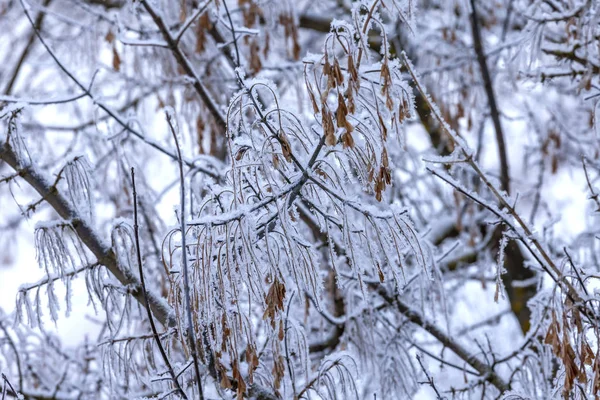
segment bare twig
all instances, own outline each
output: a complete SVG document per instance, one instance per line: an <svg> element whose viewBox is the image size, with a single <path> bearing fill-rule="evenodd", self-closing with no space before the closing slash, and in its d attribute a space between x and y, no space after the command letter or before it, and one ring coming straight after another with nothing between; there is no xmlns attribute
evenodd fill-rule
<svg viewBox="0 0 600 400"><path fill-rule="evenodd" d="M63 279L72 277L84 271L97 267L100 264L97 262L79 268L72 271L66 272L63 274L55 274L46 276L44 279L35 283L22 285L19 289L19 292L28 292L28 291Z"/></svg>
<svg viewBox="0 0 600 400"><path fill-rule="evenodd" d="M600 212L600 203L599 196L594 189L591 182L590 176L588 170L586 161L585 157L582 157L582 162L584 173L586 180L590 193L590 194L589 198L595 202L597 208L596 208L595 212Z"/></svg>
<svg viewBox="0 0 600 400"><path fill-rule="evenodd" d="M418 354L416 357L419 364L427 379L426 383L433 389L436 395L438 400L442 400L443 398L439 392L437 388L433 379L427 371L421 360L421 358Z"/></svg>
<svg viewBox="0 0 600 400"><path fill-rule="evenodd" d="M185 33L189 27L193 24L196 19L204 13L212 1L213 0L207 0L205 3L197 7L197 9L194 13L184 24L180 29L177 34L175 38L175 43L178 44Z"/></svg>
<svg viewBox="0 0 600 400"><path fill-rule="evenodd" d="M30 35L28 39L27 43L23 50L21 54L11 77L9 80L4 92L5 95L10 95L12 92L17 78L23 66L25 61L29 54L33 46L34 41L36 36L36 31L41 29L46 13L41 10L36 17L34 24L34 31ZM41 7L45 8L48 7L52 0L44 0Z"/></svg>
<svg viewBox="0 0 600 400"><path fill-rule="evenodd" d="M3 381L2 400L4 400L7 393L6 387L8 384L8 386L15 396L15 397L19 397L17 392L12 385L4 373L2 373L1 376Z"/></svg>

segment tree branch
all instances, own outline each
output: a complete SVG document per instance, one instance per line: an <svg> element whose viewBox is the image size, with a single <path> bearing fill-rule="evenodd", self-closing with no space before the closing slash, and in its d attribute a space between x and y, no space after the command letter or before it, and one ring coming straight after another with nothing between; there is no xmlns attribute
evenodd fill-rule
<svg viewBox="0 0 600 400"><path fill-rule="evenodd" d="M470 16L474 48L484 84L484 88L488 99L489 108L495 131L500 163L500 175L501 189L510 194L510 181L509 168L505 140L491 78L489 70L487 65L485 53L483 48L478 18L476 7L475 0L470 0L472 10Z"/></svg>
<svg viewBox="0 0 600 400"><path fill-rule="evenodd" d="M146 0L142 0L142 4L153 20L159 29L164 39L167 43L178 63L188 76L192 79L194 88L201 98L204 103L208 108L215 121L224 135L226 128L226 119L222 114L214 100L202 82L191 64L190 60L185 55L178 45L177 39L173 37L161 16Z"/></svg>
<svg viewBox="0 0 600 400"><path fill-rule="evenodd" d="M36 31L40 30L42 26L46 13L44 11L40 11L36 17L34 24L33 32L31 32L26 45L22 51L18 61L5 89L4 92L5 95L11 95L14 85L23 65L31 50L36 36ZM48 7L52 0L46 0L41 4L44 8Z"/></svg>
<svg viewBox="0 0 600 400"><path fill-rule="evenodd" d="M26 166L22 165L17 155L7 142L0 147L0 159L10 166L30 185L35 189L58 214L62 218L70 222L78 237L94 255L100 264L104 265L121 284L130 288L131 295L143 306L145 301L140 282L131 271L124 269L120 266L112 249L103 242L97 232L79 214L66 198L61 195L45 176L32 165ZM161 297L149 291L148 299L152 312L162 325L175 326L175 319L170 307Z"/></svg>
<svg viewBox="0 0 600 400"><path fill-rule="evenodd" d="M148 318L153 335L169 374L177 390L181 395L184 400L187 400L187 396L180 385L175 374L161 341L157 330L154 321L148 297L148 292L146 288L144 277L139 235L138 216L137 194L135 182L135 174L133 166L131 172L133 194L134 216L134 231L136 251L141 286L144 298L145 307L147 311Z"/></svg>
<svg viewBox="0 0 600 400"><path fill-rule="evenodd" d="M480 373L482 377L496 387L501 393L510 390L510 385L506 382L488 365L487 365L457 342L447 335L432 322L428 320L399 299L398 296L392 297L382 285L377 288L377 293L390 304L395 305L399 312L400 312L413 323L421 327L433 336L446 347L450 349L458 356L475 370Z"/></svg>

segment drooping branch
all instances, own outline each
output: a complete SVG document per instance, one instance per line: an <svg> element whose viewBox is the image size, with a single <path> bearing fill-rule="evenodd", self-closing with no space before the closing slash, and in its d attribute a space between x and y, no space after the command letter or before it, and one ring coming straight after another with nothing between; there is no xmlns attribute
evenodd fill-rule
<svg viewBox="0 0 600 400"><path fill-rule="evenodd" d="M21 165L17 155L7 142L0 147L0 160L4 161L16 171L18 175L37 191L58 214L62 218L71 222L72 227L79 238L94 255L100 264L104 265L117 280L129 288L128 292L144 307L146 302L140 281L131 271L123 269L118 263L116 256L113 250L101 240L99 235L89 223L82 219L66 198L59 193L47 177L34 167ZM161 297L151 291L147 291L147 301L154 317L164 326L176 326L175 315L170 305ZM262 400L274 400L278 398L269 389L255 383L250 386L248 395ZM233 385L235 380L231 378Z"/></svg>
<svg viewBox="0 0 600 400"><path fill-rule="evenodd" d="M526 303L536 294L535 286L521 287L517 288L513 287L512 282L523 281L531 281L536 273L525 265L526 259L519 245L511 240L506 248L506 254L504 258L507 273L505 277L506 283L505 287L514 313L518 320L523 332L527 332L530 327L530 313ZM449 155L454 150L454 143L439 119L429 100L416 82L412 79L415 109L421 123L429 135L432 144L441 156ZM308 13L300 16L299 24L302 28L324 33L330 32L331 20L323 16ZM416 57L408 37L398 29L395 37L389 39L390 53L398 55L403 49L407 52L410 59L415 63ZM454 219L431 239L435 245L441 244L444 240L458 235L459 231ZM449 264L455 267L458 261L465 263L475 262L481 253L481 249L477 251L465 253L468 257L459 259ZM380 51L381 41L378 35L369 38L370 47L376 52ZM502 232L498 228L493 236L495 240L490 241L489 245L491 253L497 253L498 236ZM502 170L508 171L508 167L504 168L501 166ZM502 154L506 155L505 149Z"/></svg>

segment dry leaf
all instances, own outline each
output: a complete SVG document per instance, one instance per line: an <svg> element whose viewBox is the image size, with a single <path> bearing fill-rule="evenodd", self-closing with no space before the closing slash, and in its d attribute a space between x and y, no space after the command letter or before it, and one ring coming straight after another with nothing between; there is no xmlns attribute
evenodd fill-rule
<svg viewBox="0 0 600 400"><path fill-rule="evenodd" d="M116 46L113 45L113 58L112 65L114 70L118 72L120 71L121 61L121 59L117 51Z"/></svg>

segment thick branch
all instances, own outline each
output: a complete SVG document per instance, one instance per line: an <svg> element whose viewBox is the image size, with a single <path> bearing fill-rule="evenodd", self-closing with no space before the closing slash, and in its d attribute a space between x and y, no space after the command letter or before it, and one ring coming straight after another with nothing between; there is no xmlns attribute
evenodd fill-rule
<svg viewBox="0 0 600 400"><path fill-rule="evenodd" d="M48 202L61 218L71 222L73 228L79 238L94 255L101 264L105 266L118 281L125 286L129 287L132 295L143 307L145 303L144 296L139 280L131 271L124 269L118 264L115 254L111 248L102 242L96 231L79 214L66 198L62 196L44 175L32 166L22 166L17 155L7 142L0 147L0 159L9 165ZM153 314L163 325L174 326L176 321L169 305L159 296L148 291L148 301Z"/></svg>

